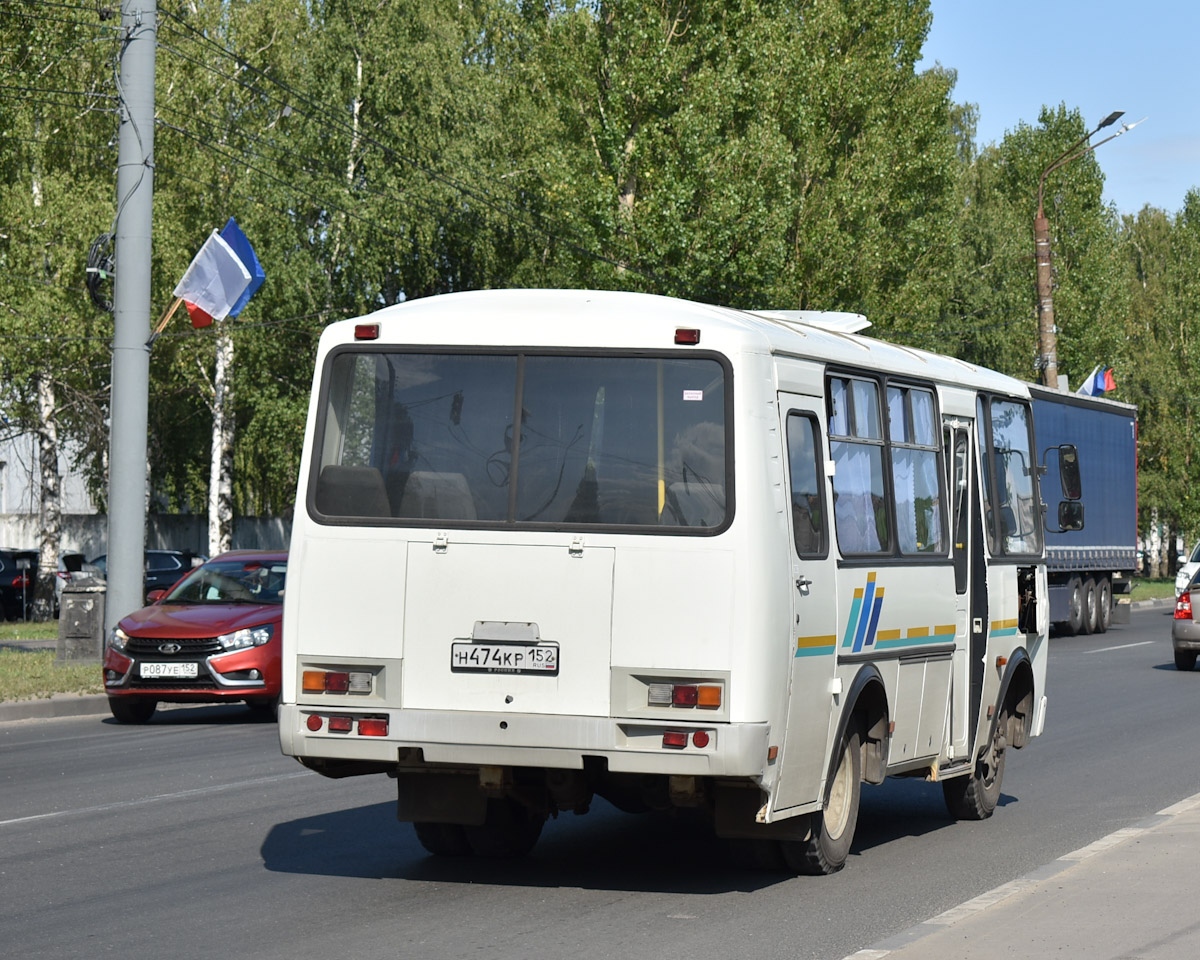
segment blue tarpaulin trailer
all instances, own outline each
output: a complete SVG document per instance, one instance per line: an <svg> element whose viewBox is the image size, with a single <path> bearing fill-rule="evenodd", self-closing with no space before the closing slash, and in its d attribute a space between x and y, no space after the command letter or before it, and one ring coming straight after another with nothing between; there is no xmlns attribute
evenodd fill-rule
<svg viewBox="0 0 1200 960"><path fill-rule="evenodd" d="M1054 533L1054 517L1049 517L1046 532L1050 619L1062 634L1105 632L1110 622L1127 622L1132 578L1136 568L1137 530L1137 408L1132 405L1096 397L1085 397L1031 386L1035 437L1043 461L1054 467L1054 448L1067 442L1077 447L1085 514L1084 530L1066 533ZM1044 477L1043 499L1049 504L1058 500L1051 468Z"/></svg>

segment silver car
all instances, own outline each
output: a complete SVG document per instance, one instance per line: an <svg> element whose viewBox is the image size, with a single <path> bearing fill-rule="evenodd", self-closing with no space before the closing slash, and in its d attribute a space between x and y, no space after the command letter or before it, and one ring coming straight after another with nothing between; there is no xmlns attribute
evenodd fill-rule
<svg viewBox="0 0 1200 960"><path fill-rule="evenodd" d="M1195 666L1200 649L1200 582L1194 574L1192 579L1184 585L1184 589L1177 596L1172 624L1172 641L1175 665L1178 670L1191 671Z"/></svg>
<svg viewBox="0 0 1200 960"><path fill-rule="evenodd" d="M1180 567L1177 573L1175 583L1175 591L1177 598L1186 589L1192 578L1200 568L1200 541L1198 541L1185 561Z"/></svg>

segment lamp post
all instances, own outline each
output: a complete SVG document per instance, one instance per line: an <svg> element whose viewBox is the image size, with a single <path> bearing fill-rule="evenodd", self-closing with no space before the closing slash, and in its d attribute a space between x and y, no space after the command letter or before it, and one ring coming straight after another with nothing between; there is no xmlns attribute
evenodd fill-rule
<svg viewBox="0 0 1200 960"><path fill-rule="evenodd" d="M1104 118L1097 127L1078 140L1045 168L1039 177L1037 210L1034 223L1036 270L1036 285L1039 335L1039 353L1037 363L1042 384L1058 390L1056 331L1053 305L1050 237L1049 226L1043 207L1045 181L1049 174L1070 162L1081 157L1136 125L1123 125L1120 131L1095 144L1090 143L1090 138L1125 115L1123 111L1114 111Z"/></svg>

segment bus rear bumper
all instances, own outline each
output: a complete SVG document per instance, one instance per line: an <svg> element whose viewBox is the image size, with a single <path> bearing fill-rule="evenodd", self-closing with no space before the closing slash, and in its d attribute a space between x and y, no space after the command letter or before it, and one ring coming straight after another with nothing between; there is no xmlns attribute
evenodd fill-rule
<svg viewBox="0 0 1200 960"><path fill-rule="evenodd" d="M669 725L659 721L576 716L417 710L343 710L283 703L279 711L279 731L282 753L302 759L399 763L402 749L420 749L424 762L460 766L499 766L583 769L585 757L604 757L610 772L727 777L761 777L766 773L769 729L766 723L704 723L702 716ZM363 735L359 720L386 719L386 735ZM350 730L330 731L329 717L350 718ZM364 727L378 733L382 726L373 723Z"/></svg>

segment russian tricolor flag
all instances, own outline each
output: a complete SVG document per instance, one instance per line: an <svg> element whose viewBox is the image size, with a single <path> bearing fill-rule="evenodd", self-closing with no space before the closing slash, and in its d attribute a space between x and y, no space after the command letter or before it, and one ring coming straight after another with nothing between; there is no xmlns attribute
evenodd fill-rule
<svg viewBox="0 0 1200 960"><path fill-rule="evenodd" d="M185 304L194 327L199 328L211 325L213 321L237 316L265 279L265 274L248 239L231 217L220 233L213 231L193 260L174 291L174 295Z"/></svg>
<svg viewBox="0 0 1200 960"><path fill-rule="evenodd" d="M1102 396L1106 393L1114 391L1116 387L1113 369L1102 364L1097 366L1076 391L1077 395L1090 396Z"/></svg>

